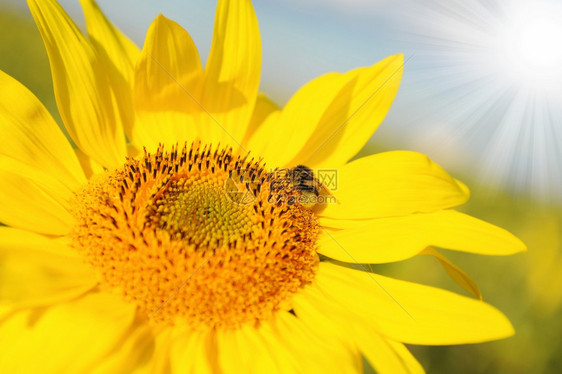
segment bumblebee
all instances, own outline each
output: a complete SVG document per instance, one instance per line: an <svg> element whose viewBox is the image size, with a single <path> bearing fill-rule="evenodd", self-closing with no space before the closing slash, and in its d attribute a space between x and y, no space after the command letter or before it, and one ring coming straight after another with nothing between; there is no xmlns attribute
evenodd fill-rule
<svg viewBox="0 0 562 374"><path fill-rule="evenodd" d="M322 203L323 197L330 194L328 190L315 176L313 170L303 165L298 165L295 167L287 170L286 177L293 190L298 192L299 196L297 200L304 208L312 210Z"/></svg>

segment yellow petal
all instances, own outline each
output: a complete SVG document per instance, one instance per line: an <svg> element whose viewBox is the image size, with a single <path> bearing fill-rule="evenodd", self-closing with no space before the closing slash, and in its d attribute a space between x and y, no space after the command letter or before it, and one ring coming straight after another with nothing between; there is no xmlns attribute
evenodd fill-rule
<svg viewBox="0 0 562 374"><path fill-rule="evenodd" d="M41 170L55 177L70 188L76 188L86 181L84 174L70 144L56 123L41 102L26 88L20 83L5 73L0 71L0 130L0 154L14 159L30 166Z"/></svg>
<svg viewBox="0 0 562 374"><path fill-rule="evenodd" d="M207 352L214 352L218 360L219 367L215 367L214 372L233 373L243 372L248 373L297 373L320 372L349 373L362 373L362 365L359 353L352 347L344 345L337 337L326 334L325 329L315 330L287 312L279 312L270 321L264 321L258 326L248 324L236 330L216 330L216 350L211 350L207 346Z"/></svg>
<svg viewBox="0 0 562 374"><path fill-rule="evenodd" d="M408 215L412 213L430 212L455 206L466 202L469 196L466 187L449 176L445 171L426 156L415 152L405 151L393 151L373 155L356 160L338 169L337 180L337 189L334 193L339 203L327 204L325 210L321 212L321 216L336 219L358 219Z"/></svg>
<svg viewBox="0 0 562 374"><path fill-rule="evenodd" d="M317 329L328 331L350 341L360 349L363 354L378 373L420 373L424 370L403 344L393 341L382 336L374 329L367 324L356 323L347 311L336 304L332 303L321 294L317 288L308 287L294 298L294 308L298 318L306 324L313 326Z"/></svg>
<svg viewBox="0 0 562 374"><path fill-rule="evenodd" d="M198 374L210 374L218 372L215 343L211 334L206 331L202 332L198 331L180 331L179 335L172 341L172 345L170 349L170 363L173 373Z"/></svg>
<svg viewBox="0 0 562 374"><path fill-rule="evenodd" d="M269 342L261 335L264 334L253 326L246 325L236 330L227 330L217 331L217 343L220 354L218 355L221 372L226 374L230 373L235 374L240 372L242 368L244 373L286 373L295 371L291 364L290 359L284 350L276 349L268 344Z"/></svg>
<svg viewBox="0 0 562 374"><path fill-rule="evenodd" d="M279 357L278 361L287 361L294 369L288 372L309 373L313 372L324 373L330 372L339 373L363 373L359 352L354 347L323 329L315 328L289 313L279 312L272 320L262 325L260 332L270 350Z"/></svg>
<svg viewBox="0 0 562 374"><path fill-rule="evenodd" d="M514 334L513 328L505 316L495 308L481 301L455 294L451 292L431 287L346 268L322 261L318 272L316 287L325 295L348 310L351 318L369 324L380 333L393 340L412 344L433 345L462 344L480 342L504 338Z"/></svg>
<svg viewBox="0 0 562 374"><path fill-rule="evenodd" d="M217 123L207 121L208 131L211 141L222 140L223 144L238 146L243 139L255 105L259 85L261 69L261 39L257 19L250 0L219 0L215 16L214 33L210 52L205 69L205 84L202 104L205 109L210 112Z"/></svg>
<svg viewBox="0 0 562 374"><path fill-rule="evenodd" d="M85 154L85 153L76 148L75 153L86 176L88 180L94 175L100 174L106 171L105 170L102 165L101 165L91 158Z"/></svg>
<svg viewBox="0 0 562 374"><path fill-rule="evenodd" d="M322 122L323 116L332 103L337 100L338 94L350 85L344 74L330 73L319 77L306 84L295 93L281 112L275 112L262 123L251 136L248 145L249 149L263 157L268 164L273 167L294 166L288 164L305 145L314 132L318 130L318 124Z"/></svg>
<svg viewBox="0 0 562 374"><path fill-rule="evenodd" d="M192 141L202 133L199 129L201 120L206 123L209 119L209 115L201 105L202 68L196 46L187 32L175 22L159 15L150 26L139 61L135 69L134 84L134 103L137 121L133 133L133 143L141 149L144 145L149 149L155 149L159 143L172 144L179 142Z"/></svg>
<svg viewBox="0 0 562 374"><path fill-rule="evenodd" d="M299 154L292 160L291 165L304 164L310 167L337 167L344 164L355 155L356 155L372 136L387 114L399 88L404 64L402 53L387 58L370 67L356 69L345 74L345 79L349 82L338 94L334 101L327 107L317 128ZM309 103L300 110L306 111Z"/></svg>
<svg viewBox="0 0 562 374"><path fill-rule="evenodd" d="M429 247L420 253L420 254L433 256L437 259L451 278L453 280L459 285L473 296L478 299L482 300L482 295L480 290L475 282L461 269L455 265L449 260L444 256L434 249Z"/></svg>
<svg viewBox="0 0 562 374"><path fill-rule="evenodd" d="M168 361L170 337L170 330L169 328L157 334L154 327L146 323L141 322L135 324L133 331L129 332L124 340L110 356L99 362L91 372L93 374L118 373L129 373L142 374L161 373L166 372L166 365L168 365Z"/></svg>
<svg viewBox="0 0 562 374"><path fill-rule="evenodd" d="M346 221L324 219L319 222L327 226L333 225L337 227L342 222L347 225L346 229L325 231L319 245L320 253L340 261L366 263L382 263L398 261L412 257L431 245L443 248L479 254L492 255L510 255L525 250L525 245L516 237L503 229L465 214L450 209L431 213L358 221Z"/></svg>
<svg viewBox="0 0 562 374"><path fill-rule="evenodd" d="M252 116L249 124L243 139L242 144L247 147L248 151L255 151L252 147L248 145L250 139L256 131L264 122L269 116L276 112L280 112L280 108L274 103L264 94L260 93L257 98ZM261 141L266 143L270 143L268 138L265 139L261 138L255 141ZM261 149L266 147L260 147Z"/></svg>
<svg viewBox="0 0 562 374"><path fill-rule="evenodd" d="M91 268L73 251L66 246L56 241L34 233L6 227L0 227L0 302L9 304L16 307L46 305L52 304L78 296L93 288L97 283L96 277Z"/></svg>
<svg viewBox="0 0 562 374"><path fill-rule="evenodd" d="M115 97L110 85L110 78L105 67L97 57L95 51L76 26L55 0L28 0L29 7L43 38L49 56L56 100L61 116L70 135L76 144L87 154L106 167L116 167L122 164L125 156L125 139L121 122L117 115L119 98Z"/></svg>
<svg viewBox="0 0 562 374"><path fill-rule="evenodd" d="M0 155L0 207L0 222L7 225L47 234L56 235L63 235L67 233L73 223L73 219L68 210L68 201L72 195L72 191L56 179L45 173L13 159Z"/></svg>
<svg viewBox="0 0 562 374"><path fill-rule="evenodd" d="M101 293L99 294L90 294L74 301L44 309L32 310L18 313L0 324L0 372L9 373L80 373L89 372L96 366L111 352L117 348L131 326L135 313L135 306L123 303L120 297Z"/></svg>
<svg viewBox="0 0 562 374"><path fill-rule="evenodd" d="M95 0L80 0L86 21L87 32L95 47L103 54L102 58L110 65L114 65L122 76L128 81L132 79L134 66L139 56L140 52L139 48L107 19L97 4Z"/></svg>
<svg viewBox="0 0 562 374"><path fill-rule="evenodd" d="M425 373L424 369L404 344L377 336L377 338L372 338L373 335L368 334L368 329L365 329L363 335L358 341L359 346L369 362L377 371L377 373L398 373L402 372L410 374L421 373ZM389 363L387 357L392 354L400 360L399 366L395 362Z"/></svg>
<svg viewBox="0 0 562 374"><path fill-rule="evenodd" d="M98 57L109 75L109 83L113 93L120 103L116 107L119 111L118 115L128 136L132 136L132 127L134 123L134 114L132 102L132 82L135 63L140 55L140 51L136 45L132 42L106 18L94 0L81 0L82 7L86 21L86 26L90 40L97 53Z"/></svg>

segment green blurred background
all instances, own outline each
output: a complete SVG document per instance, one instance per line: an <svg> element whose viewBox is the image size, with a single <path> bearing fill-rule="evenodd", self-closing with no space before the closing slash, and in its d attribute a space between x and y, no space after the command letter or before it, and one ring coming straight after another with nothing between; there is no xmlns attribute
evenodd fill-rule
<svg viewBox="0 0 562 374"><path fill-rule="evenodd" d="M460 170L449 169L450 173L463 181L471 188L472 196L470 202L459 209L470 214L505 228L517 235L528 245L529 252L509 257L492 257L469 255L447 251L446 255L469 274L481 288L485 300L502 310L514 324L517 333L514 337L500 341L474 345L435 347L410 346L412 351L429 373L562 373L562 208L552 203L541 203L511 192L477 183L475 176ZM60 123L54 98L47 56L37 29L29 16L16 10L0 9L0 68L20 81L33 91ZM420 256L402 263L375 267L375 271L391 275L395 277L447 288L460 293L467 293L451 281L435 259L427 256ZM394 149L398 147L391 137L375 137L360 154L364 155Z"/></svg>

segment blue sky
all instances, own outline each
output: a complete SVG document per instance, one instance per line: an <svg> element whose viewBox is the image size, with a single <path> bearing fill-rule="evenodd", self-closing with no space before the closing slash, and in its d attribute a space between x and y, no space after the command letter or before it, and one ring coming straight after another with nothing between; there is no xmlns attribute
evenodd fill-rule
<svg viewBox="0 0 562 374"><path fill-rule="evenodd" d="M562 166L562 54L559 41L562 37L562 29L558 24L562 16L562 2L558 0L527 1L523 0L480 1L474 0L424 1L402 0L287 0L283 1L261 0L253 2L260 25L263 47L262 89L281 105L304 83L326 72L343 71L372 64L391 54L403 52L407 61L401 88L395 103L377 135L395 147L422 151L450 170L468 170L480 180L546 201L562 201ZM97 0L113 22L140 45L151 21L159 12L178 22L189 31L199 48L202 58L206 59L212 35L215 2L198 0L141 1L123 0ZM60 0L74 19L81 19L78 0ZM22 1L4 0L18 6Z"/></svg>

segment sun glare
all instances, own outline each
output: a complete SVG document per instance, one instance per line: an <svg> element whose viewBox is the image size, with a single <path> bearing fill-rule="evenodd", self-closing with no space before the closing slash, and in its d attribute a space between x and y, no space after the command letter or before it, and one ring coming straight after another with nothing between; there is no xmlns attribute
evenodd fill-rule
<svg viewBox="0 0 562 374"><path fill-rule="evenodd" d="M454 0L446 2L435 0L420 4L410 15L420 33L412 35L412 42L417 48L416 57L425 68L420 80L428 99L438 98L440 106L423 118L423 123L434 127L433 132L443 135L433 143L413 145L439 159L453 160L446 154L440 155L436 145L446 141L466 149L465 158L475 166L475 172L485 185L496 185L503 189L524 193L540 200L562 202L559 185L562 185L562 147L562 104L562 49L559 44L562 37L562 2L558 0L504 0L500 1Z"/></svg>
<svg viewBox="0 0 562 374"><path fill-rule="evenodd" d="M559 43L562 36L562 7L538 2L532 4L532 8L528 5L521 5L512 9L507 20L507 25L501 31L501 36L496 40L499 45L501 63L507 65L505 72L509 74L509 79L516 79L522 84L528 87L541 88L547 89L550 82L554 79L562 77L562 50Z"/></svg>

